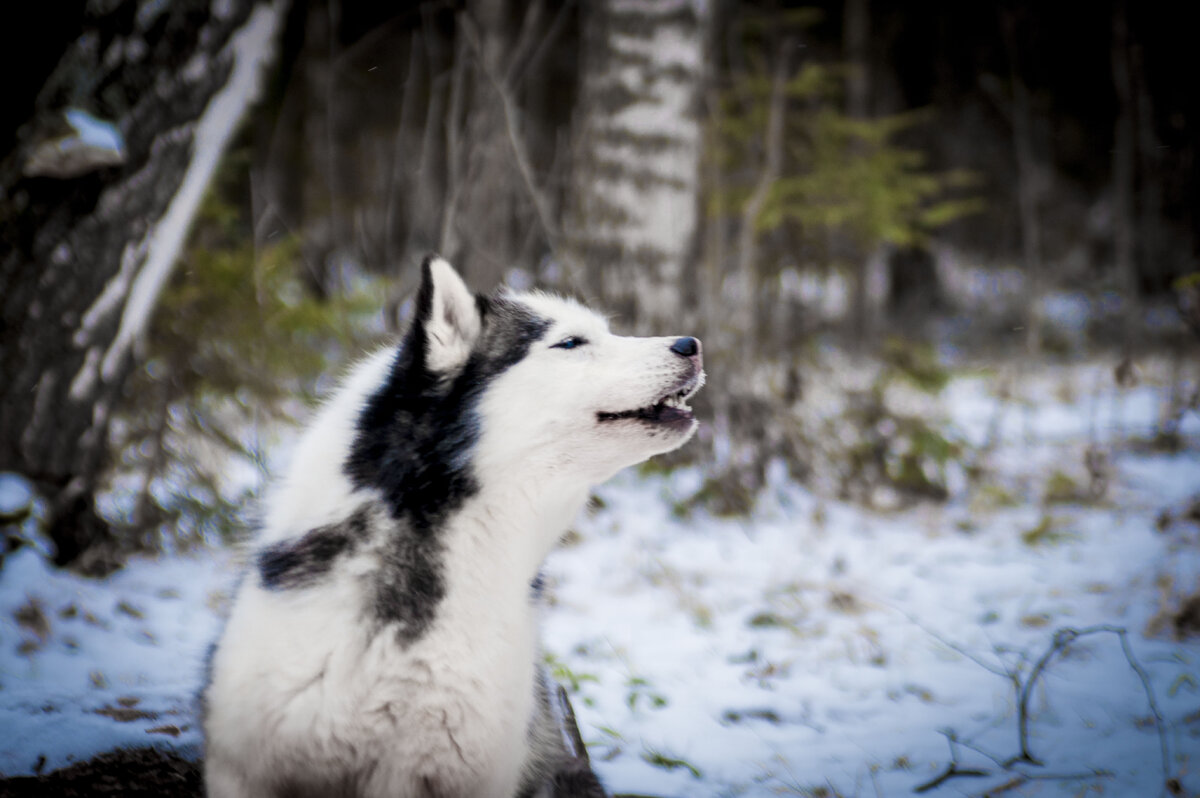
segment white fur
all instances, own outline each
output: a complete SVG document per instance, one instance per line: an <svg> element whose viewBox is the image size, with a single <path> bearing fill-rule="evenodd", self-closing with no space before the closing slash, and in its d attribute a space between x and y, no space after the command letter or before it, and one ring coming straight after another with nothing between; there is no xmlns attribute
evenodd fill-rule
<svg viewBox="0 0 1200 798"><path fill-rule="evenodd" d="M430 338L428 357L430 367L439 372L449 372L459 367L465 362L480 331L480 321L476 311L475 298L449 263L442 258L434 258L430 264L434 283L433 306L426 330Z"/></svg>
<svg viewBox="0 0 1200 798"><path fill-rule="evenodd" d="M395 347L385 347L358 363L345 379L339 390L330 397L311 423L293 453L290 466L283 480L268 496L265 522L257 543L268 544L303 533L308 529L345 518L361 503L362 497L353 496L353 487L343 471L343 464L364 399L383 381L396 354Z"/></svg>
<svg viewBox="0 0 1200 798"><path fill-rule="evenodd" d="M208 699L206 779L210 797L276 796L299 782L310 786L302 795L429 796L422 778L435 780L444 798L501 798L514 795L530 753L527 733L533 713L537 623L528 588L544 559L585 501L590 487L621 468L684 443L692 430L652 436L638 422L597 423L596 414L648 406L677 384L681 359L668 350L673 338L623 338L610 334L605 319L574 302L540 294L512 295L553 324L527 355L488 385L479 405L481 434L471 456L479 490L442 527L445 595L426 634L405 647L365 619L366 590L382 552L379 546L362 548L340 559L319 586L296 590L264 590L253 572L242 583L215 658ZM315 527L344 519L375 497L353 487L342 470L364 399L383 382L396 351L387 348L360 364L315 419L297 447L289 473L270 497L260 546L298 537ZM474 299L447 263L433 263L435 287L428 357L441 370L464 363L480 330ZM569 335L587 338L587 345L567 350L551 346ZM385 509L370 510L384 523Z"/></svg>

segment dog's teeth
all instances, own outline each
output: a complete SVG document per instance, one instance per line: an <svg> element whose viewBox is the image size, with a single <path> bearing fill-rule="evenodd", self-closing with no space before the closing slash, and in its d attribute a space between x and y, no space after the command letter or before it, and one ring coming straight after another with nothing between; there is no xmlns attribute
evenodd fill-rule
<svg viewBox="0 0 1200 798"><path fill-rule="evenodd" d="M679 394L674 394L663 399L661 403L663 406L686 411L689 410L683 395Z"/></svg>

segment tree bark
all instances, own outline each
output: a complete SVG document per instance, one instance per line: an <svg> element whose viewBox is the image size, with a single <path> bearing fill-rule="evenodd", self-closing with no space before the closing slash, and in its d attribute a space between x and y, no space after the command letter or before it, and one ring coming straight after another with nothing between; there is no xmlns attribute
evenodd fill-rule
<svg viewBox="0 0 1200 798"><path fill-rule="evenodd" d="M1124 0L1116 0L1113 7L1112 67L1114 88L1118 101L1117 118L1115 122L1112 174L1113 186L1113 223L1114 269L1122 297L1122 347L1126 356L1130 354L1138 306L1138 285L1135 256L1135 212L1134 207L1136 131L1135 89L1131 65L1128 19Z"/></svg>
<svg viewBox="0 0 1200 798"><path fill-rule="evenodd" d="M787 106L786 87L790 74L790 56L796 42L790 38L784 40L780 46L771 85L766 128L764 132L763 161L754 189L743 207L738 239L736 273L740 291L733 315L736 320L735 329L741 340L741 355L748 363L759 343L755 322L759 309L758 221L775 184L782 175L785 143L785 127Z"/></svg>
<svg viewBox="0 0 1200 798"><path fill-rule="evenodd" d="M1002 14L1002 25L1009 59L1012 91L1011 120L1014 152L1017 170L1017 194L1020 234L1026 278L1026 351L1031 356L1037 355L1041 347L1042 305L1045 279L1041 255L1040 201L1041 191L1033 140L1033 117L1029 92L1021 75L1019 42L1016 29L1017 23L1016 13L1006 9Z"/></svg>
<svg viewBox="0 0 1200 798"><path fill-rule="evenodd" d="M848 116L857 119L869 118L870 112L870 66L869 62L870 20L869 0L846 0L844 19L843 44L849 68L847 77L846 110Z"/></svg>
<svg viewBox="0 0 1200 798"><path fill-rule="evenodd" d="M663 324L678 320L681 309L679 286L697 229L697 198L702 140L699 115L709 6L684 0L607 0L586 6L579 111L575 126L573 185L565 232L567 258L586 267L589 278L587 289L637 331L666 329Z"/></svg>
<svg viewBox="0 0 1200 798"><path fill-rule="evenodd" d="M845 112L848 118L862 120L870 117L870 70L869 55L870 33L870 15L869 0L846 0L843 18L843 48L848 67L846 82ZM871 262L874 255L858 242L848 241L851 261L851 308L852 342L856 352L865 352L876 328L875 317L877 311L871 307ZM862 142L851 142L852 152L862 152Z"/></svg>
<svg viewBox="0 0 1200 798"><path fill-rule="evenodd" d="M0 470L21 472L36 483L45 501L47 531L57 547L56 563L98 572L112 567L112 534L95 510L95 494L108 460L107 439L112 413L135 361L136 348L220 154L257 87L259 67L269 52L281 10L255 0L183 0L161 5L129 2L88 4L81 35L70 41L0 167L0 237L4 242L0 266ZM79 109L114 126L120 137L109 161L70 168L36 168L63 109Z"/></svg>

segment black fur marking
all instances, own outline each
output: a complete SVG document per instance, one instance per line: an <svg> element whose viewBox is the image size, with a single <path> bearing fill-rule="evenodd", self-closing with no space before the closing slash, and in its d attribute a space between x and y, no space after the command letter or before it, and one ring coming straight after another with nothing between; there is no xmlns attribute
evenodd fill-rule
<svg viewBox="0 0 1200 798"><path fill-rule="evenodd" d="M546 580L543 573L539 571L530 582L531 598L535 603L541 601L544 596L546 585Z"/></svg>
<svg viewBox="0 0 1200 798"><path fill-rule="evenodd" d="M367 535L366 510L360 509L344 522L315 528L298 539L282 541L267 547L257 554L256 563L262 585L269 589L290 589L307 587L329 572L338 556L348 552Z"/></svg>
<svg viewBox="0 0 1200 798"><path fill-rule="evenodd" d="M464 366L455 374L431 373L426 362L428 340L425 328L434 300L429 258L425 260L414 321L398 351L385 384L369 397L358 419L356 435L344 468L354 487L378 490L383 496L390 514L399 526L388 546L375 587L374 613L385 622L400 622L400 638L408 643L420 637L433 618L444 591L438 531L445 519L480 489L471 468L471 452L479 437L477 402L490 381L521 360L550 326L521 304L502 297L476 297L476 306L481 318L481 332Z"/></svg>
<svg viewBox="0 0 1200 798"><path fill-rule="evenodd" d="M203 723L207 718L208 714L207 692L212 682L214 661L218 646L218 641L214 640L207 646L202 664L202 678L201 685L195 695L195 703L198 710L198 716Z"/></svg>
<svg viewBox="0 0 1200 798"><path fill-rule="evenodd" d="M544 668L538 668L535 675L535 706L528 733L532 747L530 767L517 794L520 798L534 798L539 795L548 798L608 798L601 783L591 768L586 748L579 733L573 710L565 690L551 680ZM559 708L557 714L553 706L556 701Z"/></svg>
<svg viewBox="0 0 1200 798"><path fill-rule="evenodd" d="M550 795L554 798L608 798L598 778L587 763L580 760L574 760L567 763L555 774L551 783Z"/></svg>

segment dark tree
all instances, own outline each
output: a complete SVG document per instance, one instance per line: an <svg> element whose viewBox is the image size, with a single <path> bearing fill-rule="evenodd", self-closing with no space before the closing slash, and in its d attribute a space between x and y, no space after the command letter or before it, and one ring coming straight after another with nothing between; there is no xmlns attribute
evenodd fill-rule
<svg viewBox="0 0 1200 798"><path fill-rule="evenodd" d="M46 504L46 529L57 547L56 562L96 573L113 567L114 535L96 513L95 493L106 464L109 423L135 359L136 347L219 155L255 91L260 64L270 52L280 9L255 0L183 0L162 4L95 1L64 7L31 35L41 38L17 52L39 51L38 57L6 71L6 88L17 101L7 109L0 169L0 412L0 470L21 472L37 485ZM56 57L39 49L57 46Z"/></svg>

